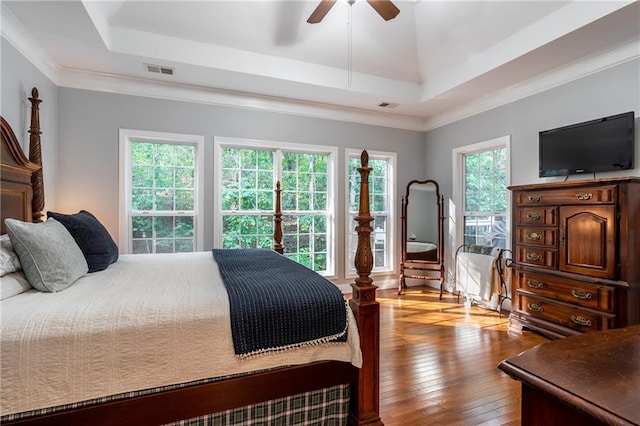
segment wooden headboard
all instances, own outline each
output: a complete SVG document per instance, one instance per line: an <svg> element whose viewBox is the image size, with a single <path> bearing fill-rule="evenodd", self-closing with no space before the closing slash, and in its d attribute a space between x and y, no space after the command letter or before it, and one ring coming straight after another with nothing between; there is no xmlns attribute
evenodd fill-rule
<svg viewBox="0 0 640 426"><path fill-rule="evenodd" d="M14 218L25 221L41 221L44 204L44 197L41 160L39 112L38 106L41 101L38 97L38 90L33 87L31 100L32 106L30 136L30 153L31 161L26 157L14 132L4 117L0 117L1 142L0 157L1 233L5 235L6 231L4 218Z"/></svg>

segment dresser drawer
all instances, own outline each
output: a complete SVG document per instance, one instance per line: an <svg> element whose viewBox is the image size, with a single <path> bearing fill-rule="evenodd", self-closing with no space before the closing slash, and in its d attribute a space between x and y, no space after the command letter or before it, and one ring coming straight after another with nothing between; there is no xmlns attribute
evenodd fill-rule
<svg viewBox="0 0 640 426"><path fill-rule="evenodd" d="M585 283L521 271L517 271L514 275L514 285L516 289L537 295L576 304L580 306L590 308L611 312L615 312L614 288Z"/></svg>
<svg viewBox="0 0 640 426"><path fill-rule="evenodd" d="M518 310L530 316L555 323L582 332L606 330L615 327L615 315L604 313L600 314L561 304L545 299L541 299L520 293L516 294Z"/></svg>
<svg viewBox="0 0 640 426"><path fill-rule="evenodd" d="M524 207L517 210L516 225L553 226L557 226L557 209L554 207Z"/></svg>
<svg viewBox="0 0 640 426"><path fill-rule="evenodd" d="M517 263L539 266L549 268L556 269L558 264L558 252L552 249L533 247L529 247L521 245L516 245L515 254L515 259Z"/></svg>
<svg viewBox="0 0 640 426"><path fill-rule="evenodd" d="M557 247L557 228L525 227L518 227L516 230L516 243L519 244L551 247L553 248Z"/></svg>
<svg viewBox="0 0 640 426"><path fill-rule="evenodd" d="M584 187L573 189L542 190L540 191L525 191L517 192L515 198L516 205L531 205L578 204L608 204L615 203L617 193L616 186L601 186L597 187Z"/></svg>

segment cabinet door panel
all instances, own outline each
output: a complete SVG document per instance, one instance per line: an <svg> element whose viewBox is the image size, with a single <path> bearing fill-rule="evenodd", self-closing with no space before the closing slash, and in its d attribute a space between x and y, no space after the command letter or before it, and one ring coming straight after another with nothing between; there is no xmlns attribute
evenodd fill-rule
<svg viewBox="0 0 640 426"><path fill-rule="evenodd" d="M601 206L562 206L559 213L560 221L560 245L559 268L564 271L606 278L615 278L615 205L603 205Z"/></svg>

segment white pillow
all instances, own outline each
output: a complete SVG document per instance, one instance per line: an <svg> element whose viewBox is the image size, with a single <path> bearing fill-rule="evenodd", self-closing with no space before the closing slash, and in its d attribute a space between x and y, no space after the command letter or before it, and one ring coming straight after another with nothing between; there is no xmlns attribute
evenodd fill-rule
<svg viewBox="0 0 640 426"><path fill-rule="evenodd" d="M11 273L5 275L0 278L0 301L24 292L32 288L22 271L19 271Z"/></svg>
<svg viewBox="0 0 640 426"><path fill-rule="evenodd" d="M17 271L21 269L21 267L18 255L15 252L12 245L8 234L4 234L0 236L0 277L10 273Z"/></svg>
<svg viewBox="0 0 640 426"><path fill-rule="evenodd" d="M66 289L79 278L87 274L88 266L83 254L74 239L66 228L59 222L51 218L44 223L28 223L13 219L5 219L6 227L15 251L19 256L24 273L30 284L37 289L44 292L56 292Z"/></svg>

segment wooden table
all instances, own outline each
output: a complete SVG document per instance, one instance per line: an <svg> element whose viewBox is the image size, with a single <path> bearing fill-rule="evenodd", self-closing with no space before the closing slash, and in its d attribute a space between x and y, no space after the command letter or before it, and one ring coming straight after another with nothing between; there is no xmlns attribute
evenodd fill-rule
<svg viewBox="0 0 640 426"><path fill-rule="evenodd" d="M522 383L522 425L555 425L568 424L595 425L640 425L640 325L628 327L599 332L593 332L544 343L517 356L501 362L498 368Z"/></svg>

